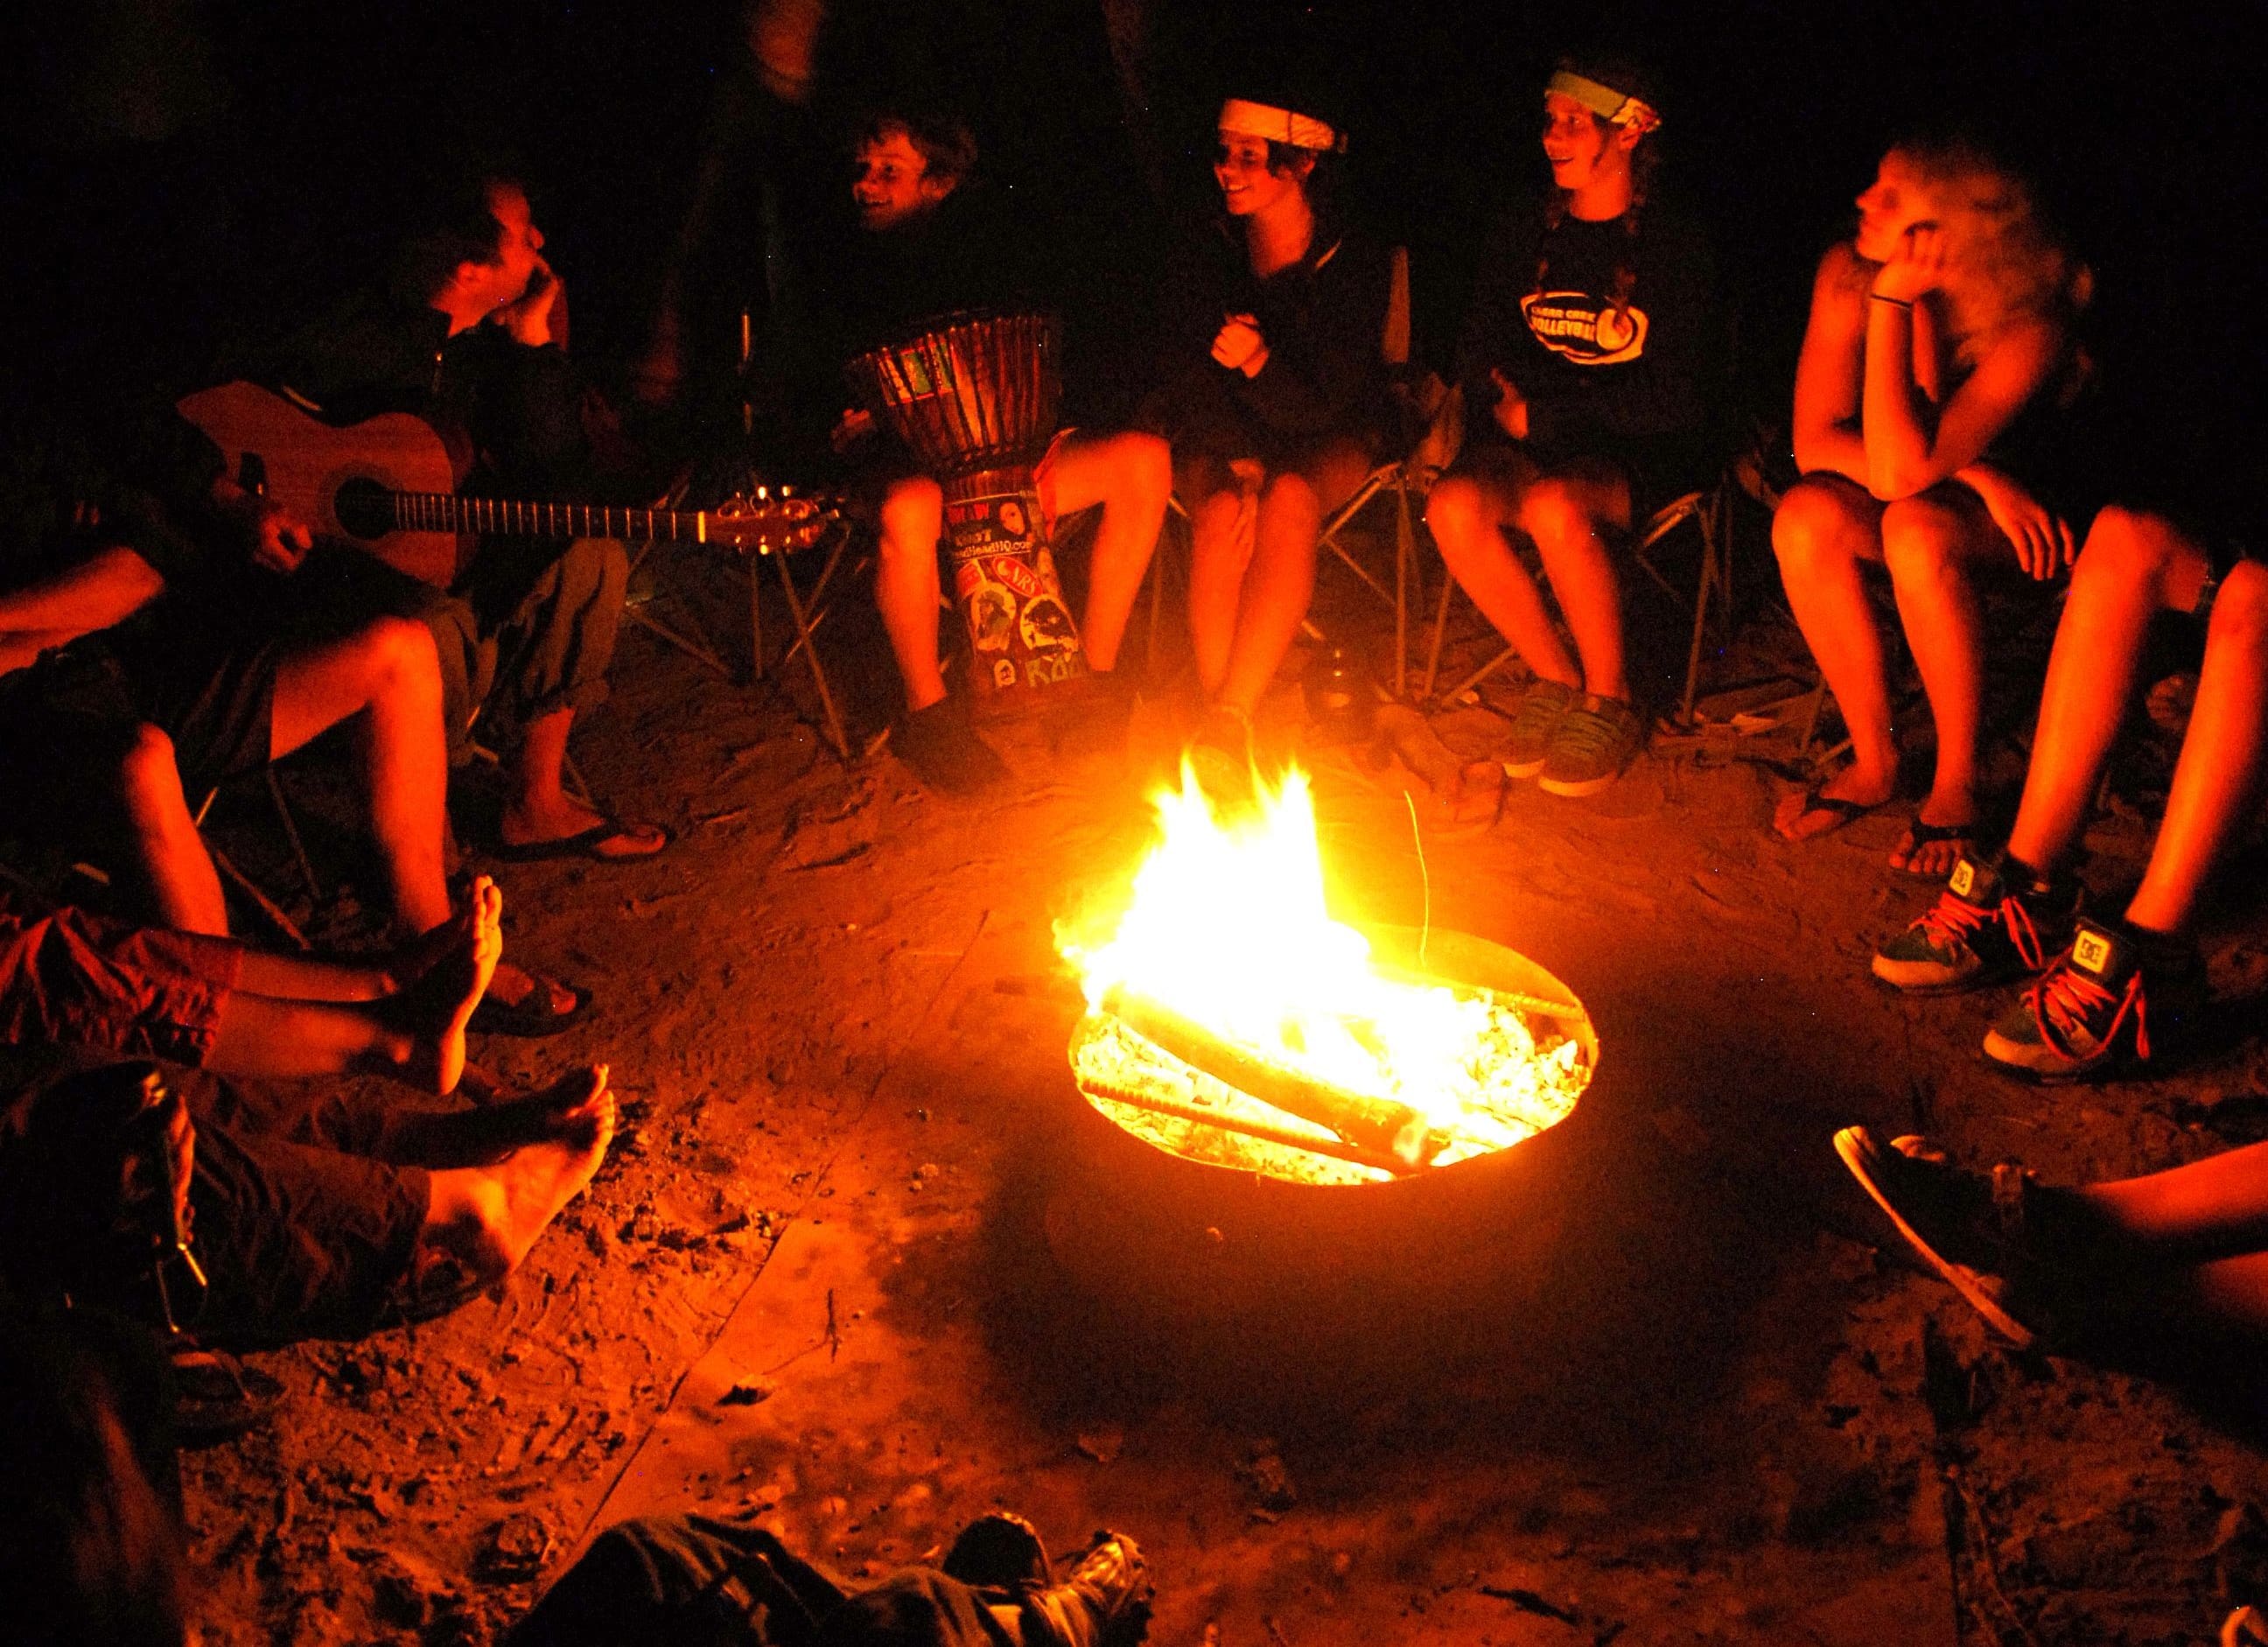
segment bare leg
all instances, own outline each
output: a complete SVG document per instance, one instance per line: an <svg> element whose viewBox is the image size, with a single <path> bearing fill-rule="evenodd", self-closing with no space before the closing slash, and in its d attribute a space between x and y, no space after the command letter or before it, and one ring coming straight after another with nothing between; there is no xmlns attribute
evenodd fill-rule
<svg viewBox="0 0 2268 1647"><path fill-rule="evenodd" d="M446 753L439 670L432 637L423 624L385 617L345 639L289 655L278 671L273 713L272 753L279 758L350 716L363 716L359 730L373 830L387 871L397 920L405 930L422 933L446 920L449 914L443 858Z"/></svg>
<svg viewBox="0 0 2268 1647"><path fill-rule="evenodd" d="M227 934L227 914L217 871L199 834L181 783L171 742L158 728L145 724L136 727L116 768L116 779L137 866L146 882L158 922L184 931L219 936Z"/></svg>
<svg viewBox="0 0 2268 1647"><path fill-rule="evenodd" d="M1580 688L1584 677L1560 638L1536 583L1501 534L1514 521L1518 494L1513 484L1484 476L1454 475L1440 480L1429 497L1425 519L1446 565L1478 609L1539 678Z"/></svg>
<svg viewBox="0 0 2268 1647"><path fill-rule="evenodd" d="M1246 571L1226 669L1218 697L1219 703L1249 715L1256 707L1308 609L1314 581L1318 533L1324 510L1314 484L1300 474L1277 474L1264 483L1260 496L1251 564Z"/></svg>
<svg viewBox="0 0 2268 1647"><path fill-rule="evenodd" d="M1926 824L1972 824L1977 816L1976 779L1981 723L1985 637L1972 568L1989 554L2013 554L1977 496L1964 488L1948 486L1887 505L1881 521L1884 558L1891 575L1904 629L1931 706L1937 742L1933 787L1917 814ZM1951 841L1924 846L1892 865L1922 875L1949 875L1959 848Z"/></svg>
<svg viewBox="0 0 2268 1647"><path fill-rule="evenodd" d="M278 999L239 989L223 997L207 1067L218 1074L284 1078L356 1073L380 1074L443 1095L453 1090L464 1067L466 1027L491 977L501 951L501 895L486 877L480 878L465 917L452 924L458 939L452 951L406 992L376 1005L357 1005Z"/></svg>
<svg viewBox="0 0 2268 1647"><path fill-rule="evenodd" d="M1861 578L1860 563L1881 559L1881 506L1853 484L1837 476L1812 476L1788 490L1773 518L1772 540L1792 610L1834 697L1852 740L1852 763L1822 786L1822 794L1863 805L1880 805L1896 793L1896 752L1883 645ZM1774 826L1784 837L1799 840L1836 826L1839 820L1827 813L1803 814L1800 796L1792 795L1779 807Z"/></svg>
<svg viewBox="0 0 2268 1647"><path fill-rule="evenodd" d="M584 1076L589 1096L563 1116L563 1137L520 1148L493 1166L439 1170L431 1174L431 1200L415 1262L423 1267L452 1260L476 1280L499 1280L522 1261L548 1222L588 1185L613 1140L616 1108L603 1064Z"/></svg>
<svg viewBox="0 0 2268 1647"><path fill-rule="evenodd" d="M2157 1173L2090 1185L2067 1191L2123 1238L2161 1256L2201 1259L2268 1249L2268 1143L2255 1143Z"/></svg>
<svg viewBox="0 0 2268 1647"><path fill-rule="evenodd" d="M1081 641L1089 664L1098 674L1113 671L1126 626L1162 527L1172 486L1170 450L1166 442L1154 435L1130 432L1095 439L1071 439L1059 451L1047 477L1056 513L1069 514L1100 502L1102 511L1092 552Z"/></svg>
<svg viewBox="0 0 2268 1647"><path fill-rule="evenodd" d="M938 659L939 597L937 549L943 521L941 488L925 476L894 482L880 507L880 538L874 595L905 689L907 709L917 712L943 699L946 691Z"/></svg>
<svg viewBox="0 0 2268 1647"><path fill-rule="evenodd" d="M2167 808L2143 880L2127 910L2128 924L2169 935L2187 930L2203 887L2257 810L2268 772L2268 565L2242 561L2228 572L2212 612L2198 697L2176 767Z"/></svg>
<svg viewBox="0 0 2268 1647"><path fill-rule="evenodd" d="M1201 685L1208 699L1217 698L1226 678L1252 545L1237 529L1242 502L1240 492L1223 473L1216 488L1197 493L1191 510L1192 548L1189 596L1189 624L1192 650Z"/></svg>
<svg viewBox="0 0 2268 1647"><path fill-rule="evenodd" d="M447 1112L406 1110L393 1116L377 1153L379 1158L396 1163L451 1169L495 1164L519 1148L540 1143L573 1142L585 1130L582 1112L592 1094L593 1070L587 1068L563 1075L535 1093L490 1104L480 1109Z"/></svg>
<svg viewBox="0 0 2268 1647"><path fill-rule="evenodd" d="M1553 591L1574 638L1582 661L1584 691L1594 696L1628 701L1631 696L1626 673L1625 644L1619 584L1600 528L1609 525L1627 530L1631 508L1626 484L1589 478L1550 477L1530 485L1521 498L1518 522L1537 546Z"/></svg>
<svg viewBox="0 0 2268 1647"><path fill-rule="evenodd" d="M2061 868L2082 831L2100 778L2137 687L2149 621L2160 609L2186 609L2194 604L2208 570L2204 556L2162 520L2113 506L2097 515L2076 564L2047 671L2030 765L2007 848L2017 860L2045 874Z"/></svg>

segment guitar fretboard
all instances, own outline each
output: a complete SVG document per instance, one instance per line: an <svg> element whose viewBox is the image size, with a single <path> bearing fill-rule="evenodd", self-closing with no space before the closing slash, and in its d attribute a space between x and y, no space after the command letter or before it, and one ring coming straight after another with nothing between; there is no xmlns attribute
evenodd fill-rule
<svg viewBox="0 0 2268 1647"><path fill-rule="evenodd" d="M616 507L462 497L443 493L414 493L391 492L396 527L405 530L461 532L558 538L602 538L708 543L709 518L705 512Z"/></svg>

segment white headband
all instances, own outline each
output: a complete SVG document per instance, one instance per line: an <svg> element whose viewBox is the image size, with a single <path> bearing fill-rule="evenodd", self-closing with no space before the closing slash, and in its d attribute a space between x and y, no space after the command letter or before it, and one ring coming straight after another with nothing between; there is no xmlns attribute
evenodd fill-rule
<svg viewBox="0 0 2268 1647"><path fill-rule="evenodd" d="M1219 132L1254 137L1315 151L1343 151L1346 144L1344 136L1322 121L1277 107L1233 98L1224 102L1218 124Z"/></svg>

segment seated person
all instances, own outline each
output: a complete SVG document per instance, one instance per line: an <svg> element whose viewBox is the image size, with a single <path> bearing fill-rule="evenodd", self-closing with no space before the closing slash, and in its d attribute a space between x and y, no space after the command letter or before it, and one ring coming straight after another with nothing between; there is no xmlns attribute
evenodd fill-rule
<svg viewBox="0 0 2268 1647"><path fill-rule="evenodd" d="M965 1527L938 1569L909 1568L860 1590L791 1552L770 1533L696 1516L637 1518L607 1528L506 1638L511 1647L632 1647L638 1643L690 1641L725 1647L1132 1647L1147 1629L1150 1588L1145 1564L1132 1539L1101 1533L1059 1584L1037 1533L1019 1516L996 1511Z"/></svg>
<svg viewBox="0 0 2268 1647"><path fill-rule="evenodd" d="M590 1182L612 1138L616 1113L604 1065L579 1070L533 1096L471 1112L414 1111L344 1088L295 1112L276 1112L207 1073L52 1048L0 1050L0 1280L26 1300L70 1298L160 1325L166 1311L211 1346L267 1346L312 1336L354 1337L450 1310L500 1281L522 1260L551 1219ZM180 1231L197 1267L175 1252Z"/></svg>
<svg viewBox="0 0 2268 1647"><path fill-rule="evenodd" d="M1963 854L1934 906L1874 957L1874 974L1902 990L1945 993L2038 974L1984 1039L1985 1055L2000 1068L2042 1080L2102 1080L2128 1072L2178 1045L2205 1005L2205 969L2192 934L2203 891L2257 818L2268 782L2268 564L2233 551L2210 554L2198 534L2164 514L2112 506L2097 514L2078 560L2054 645L2022 799L2004 853L1993 857ZM2150 623L2161 612L2185 613L2205 623L2205 654L2197 697L2145 875L2118 920L2082 919L2075 860L2103 771L2141 678Z"/></svg>
<svg viewBox="0 0 2268 1647"><path fill-rule="evenodd" d="M1773 540L1789 603L1834 696L1852 741L1852 764L1777 808L1774 829L1790 841L1829 832L1896 798L1898 762L1887 660L1859 568L1885 566L1936 728L1932 787L1890 865L1919 876L1941 877L1975 836L1979 729L1987 645L1979 594L1987 577L2021 572L2044 582L2064 572L2088 512L2074 495L2088 481L2068 417L2090 373L2073 330L2091 278L2051 233L2030 187L2000 160L1963 138L1904 141L1884 155L1876 181L1859 198L1859 231L1821 260L1796 376L1793 453L1805 477L1786 492L1773 519Z"/></svg>
<svg viewBox="0 0 2268 1647"><path fill-rule="evenodd" d="M567 354L564 285L542 257L543 239L520 184L501 175L481 175L433 188L423 195L385 285L352 293L337 310L302 328L247 373L289 392L333 422L349 424L383 411L412 411L468 441L477 466L466 489L519 499L567 500L590 485L592 461L581 419L581 392ZM447 595L341 556L321 570L352 585L332 596L350 611L378 599L431 629L441 661L452 763L469 761L475 714L517 734L508 757L497 850L509 860L576 855L608 861L654 855L668 840L660 825L607 818L566 794L563 779L574 716L604 701L629 572L624 546L612 541L487 537Z"/></svg>
<svg viewBox="0 0 2268 1647"><path fill-rule="evenodd" d="M1013 229L984 220L968 180L977 159L974 140L960 122L897 111L871 116L859 134L852 191L860 230L854 259L834 286L837 310L833 369L930 319L966 308L1033 307L1022 282L1000 270L1012 261ZM967 721L966 705L950 700L938 656L943 493L937 480L919 471L909 452L878 430L871 411L843 411L831 439L858 467L852 489L873 511L880 531L875 596L904 691L905 715L892 746L927 784L947 793L974 793L998 780L1005 770ZM1131 697L1116 668L1120 646L1165 515L1171 484L1169 449L1154 434L1065 429L1057 435L1035 477L1045 525L1100 506L1080 637L1096 699L1089 705L1099 742L1123 734Z"/></svg>
<svg viewBox="0 0 2268 1647"><path fill-rule="evenodd" d="M2011 1162L1975 1175L1950 1165L1942 1146L1918 1135L1882 1141L1869 1127L1853 1126L1837 1134L1835 1146L1845 1163L1918 1253L2012 1344L2069 1349L2125 1339L2129 1343L2168 1340L2183 1349L2217 1343L2256 1349L2268 1334L2268 1144L2248 1145L2160 1172L2079 1185L2048 1187Z"/></svg>
<svg viewBox="0 0 2268 1647"><path fill-rule="evenodd" d="M1393 276L1388 252L1335 221L1329 197L1330 156L1345 147L1343 135L1324 121L1285 107L1230 98L1220 111L1214 171L1226 216L1179 261L1183 286L1173 305L1166 378L1146 413L1172 440L1179 495L1189 504L1192 536L1189 624L1198 679L1209 707L1197 742L1241 764L1249 759L1251 720L1307 613L1314 587L1320 528L1327 514L1353 492L1384 449L1391 410L1381 351Z"/></svg>
<svg viewBox="0 0 2268 1647"><path fill-rule="evenodd" d="M136 927L69 906L33 916L0 890L0 1044L82 1045L129 1057L158 1058L226 1075L282 1078L355 1073L378 1074L445 1097L454 1090L465 1067L465 1032L501 955L501 893L483 876L475 878L464 914L397 952L384 968L269 954L220 938L161 928Z"/></svg>
<svg viewBox="0 0 2268 1647"><path fill-rule="evenodd" d="M1460 342L1457 365L1472 433L1457 466L1432 491L1426 521L1451 572L1537 676L1513 718L1504 771L1559 795L1585 796L1611 785L1645 745L1645 722L1629 679L1621 587L1610 546L1697 465L1706 417L1705 373L1712 299L1710 255L1690 222L1648 196L1660 123L1643 77L1623 64L1565 59L1545 88L1543 146L1552 171L1553 193L1515 209L1490 242ZM1505 539L1510 530L1533 543L1576 646L1571 658L1534 578Z"/></svg>
<svg viewBox="0 0 2268 1647"><path fill-rule="evenodd" d="M195 434L169 416L159 420L180 437L153 433L114 463L65 432L12 428L5 443L18 458L8 506L11 571L0 596L0 753L12 780L0 794L1 820L18 828L116 827L138 899L157 920L185 932L225 935L228 920L218 874L195 826L195 813L214 785L284 757L342 720L356 722L372 825L397 925L410 935L434 930L451 916L444 872L445 768L440 674L432 640L422 624L375 613L303 639L279 639L249 617L261 583L296 565L310 544L305 526L213 470Z"/></svg>

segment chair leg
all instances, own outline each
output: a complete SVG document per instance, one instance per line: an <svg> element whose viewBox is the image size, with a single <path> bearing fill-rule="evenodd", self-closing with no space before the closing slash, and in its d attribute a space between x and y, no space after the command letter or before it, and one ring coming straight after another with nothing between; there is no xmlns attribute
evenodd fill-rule
<svg viewBox="0 0 2268 1647"><path fill-rule="evenodd" d="M272 803L312 902L320 905L325 895L304 845L276 769L270 765L262 769Z"/></svg>
<svg viewBox="0 0 2268 1647"><path fill-rule="evenodd" d="M1391 692L1398 702L1404 697L1408 666L1408 619L1410 577L1414 557L1414 529L1410 511L1410 491L1406 471L1398 469L1392 483L1396 502L1396 522L1395 598L1395 652Z"/></svg>
<svg viewBox="0 0 2268 1647"><path fill-rule="evenodd" d="M751 641L751 663L750 678L752 682L764 680L766 672L765 650L762 628L761 579L754 559L746 564L748 595L748 614Z"/></svg>
<svg viewBox="0 0 2268 1647"><path fill-rule="evenodd" d="M825 725L824 729L833 748L847 765L853 761L847 735L823 668L812 641L813 624L796 590L785 555L777 553L771 557L777 565L783 593L821 701ZM831 572L834 563L831 559L828 570Z"/></svg>

